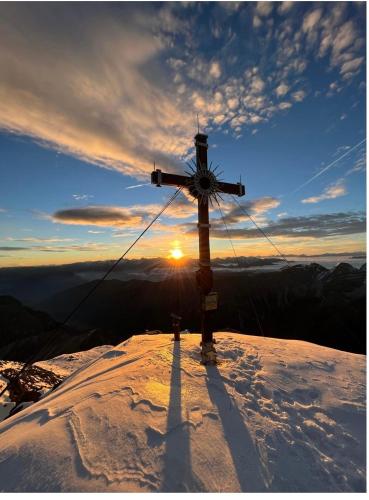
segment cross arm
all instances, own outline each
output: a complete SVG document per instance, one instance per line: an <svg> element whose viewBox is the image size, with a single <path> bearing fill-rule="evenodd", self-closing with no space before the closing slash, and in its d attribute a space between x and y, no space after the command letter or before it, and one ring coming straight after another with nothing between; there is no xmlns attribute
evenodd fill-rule
<svg viewBox="0 0 369 500"><path fill-rule="evenodd" d="M151 183L157 186L167 185L168 186L188 187L191 181L191 177L181 175L162 172L162 171L158 169L151 172ZM222 192L227 194L231 194L239 196L245 196L245 186L240 183L235 184L224 182L217 182L217 191Z"/></svg>
<svg viewBox="0 0 369 500"><path fill-rule="evenodd" d="M223 193L231 194L239 196L244 196L245 194L245 186L240 183L232 184L233 183L222 182L218 182L217 191Z"/></svg>
<svg viewBox="0 0 369 500"><path fill-rule="evenodd" d="M191 178L186 176L175 174L165 173L158 169L151 173L151 183L157 186L168 185L179 186L183 186L183 187L187 186Z"/></svg>

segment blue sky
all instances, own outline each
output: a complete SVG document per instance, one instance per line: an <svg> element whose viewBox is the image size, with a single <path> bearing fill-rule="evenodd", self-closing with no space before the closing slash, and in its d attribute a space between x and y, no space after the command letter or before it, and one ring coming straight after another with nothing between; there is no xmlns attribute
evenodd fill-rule
<svg viewBox="0 0 369 500"><path fill-rule="evenodd" d="M366 107L365 62L366 15L364 2L231 2L189 3L90 3L76 4L0 4L0 152L0 262L1 266L58 263L115 258L159 210L173 189L148 186L153 163L164 170L182 172L193 155L193 140L198 112L202 131L209 135L209 160L221 166L225 180L236 182L241 174L247 195L240 200L283 252L290 254L315 254L365 251L365 111ZM183 195L139 245L131 257L168 255L171 248L180 246L186 255L196 257L197 241L193 226L196 216L196 205ZM231 200L225 198L222 206L238 255L275 255L275 251ZM218 211L212 211L212 252L214 256L232 255L232 249Z"/></svg>

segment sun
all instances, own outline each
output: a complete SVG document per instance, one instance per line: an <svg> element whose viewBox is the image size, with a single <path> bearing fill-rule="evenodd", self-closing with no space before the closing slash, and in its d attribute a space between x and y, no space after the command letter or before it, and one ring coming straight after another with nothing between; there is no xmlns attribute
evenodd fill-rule
<svg viewBox="0 0 369 500"><path fill-rule="evenodd" d="M176 260L180 260L184 255L181 249L179 248L174 248L170 250L170 254L171 258L175 259Z"/></svg>

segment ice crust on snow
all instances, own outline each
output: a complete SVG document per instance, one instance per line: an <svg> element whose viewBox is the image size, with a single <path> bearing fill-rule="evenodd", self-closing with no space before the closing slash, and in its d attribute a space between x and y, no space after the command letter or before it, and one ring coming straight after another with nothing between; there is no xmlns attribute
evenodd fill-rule
<svg viewBox="0 0 369 500"><path fill-rule="evenodd" d="M41 400L0 424L0 491L127 491L150 492L154 491L271 492L321 492L365 491L365 356L343 352L301 341L272 339L229 333L216 333L219 366L205 367L199 363L199 334L184 335L180 344L164 334L135 336L87 363Z"/></svg>

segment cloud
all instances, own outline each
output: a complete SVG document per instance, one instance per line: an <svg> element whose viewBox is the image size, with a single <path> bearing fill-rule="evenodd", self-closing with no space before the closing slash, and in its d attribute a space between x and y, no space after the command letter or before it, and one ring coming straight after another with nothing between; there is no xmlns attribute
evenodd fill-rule
<svg viewBox="0 0 369 500"><path fill-rule="evenodd" d="M278 13L282 15L287 13L293 8L294 4L294 2L292 1L287 1L287 0L281 2L278 8Z"/></svg>
<svg viewBox="0 0 369 500"><path fill-rule="evenodd" d="M344 49L346 49L351 46L354 41L355 37L355 28L354 23L350 20L343 24L337 31L333 41L333 57L339 58L342 53Z"/></svg>
<svg viewBox="0 0 369 500"><path fill-rule="evenodd" d="M358 21L359 14L346 21L345 7L334 3L317 9L307 2L295 7L290 2L276 3L280 15L272 18L273 2L258 2L251 6L243 2L208 4L168 2L70 4L45 2L30 5L26 3L2 3L0 25L2 48L0 55L0 129L33 137L40 143L104 167L113 168L141 180L145 179L155 160L159 167L172 171L182 170L191 150L196 112L200 113L200 126L211 131L230 132L236 138L247 129L251 134L257 119L265 125L278 113L301 101L309 89L306 70L312 58L320 61L323 72L326 66L340 70L340 88L348 84L362 66L365 46L364 23ZM279 103L277 98L285 95L283 88L293 93L291 102ZM213 39L217 36L217 46L211 49L204 41ZM232 119L243 116L243 121L233 128ZM204 9L208 9L209 23L203 23ZM304 17L296 16L297 8L307 13ZM251 29L237 29L238 18L242 25ZM262 25L262 31L252 29L252 25ZM272 88L280 88L280 94L276 96ZM305 90L296 90L303 83Z"/></svg>
<svg viewBox="0 0 369 500"><path fill-rule="evenodd" d="M271 237L304 238L321 238L366 233L366 219L365 212L343 212L341 213L322 214L310 216L287 217L277 221L269 221L263 228L267 235ZM229 233L224 229L213 229L210 235L214 238L227 238L229 237L239 239L263 238L258 229L254 228L229 228Z"/></svg>
<svg viewBox="0 0 369 500"><path fill-rule="evenodd" d="M262 25L262 21L256 14L253 18L253 27L257 29L258 28Z"/></svg>
<svg viewBox="0 0 369 500"><path fill-rule="evenodd" d="M239 99L237 98L230 98L232 99L228 99L227 103L228 107L232 110L237 108L239 104Z"/></svg>
<svg viewBox="0 0 369 500"><path fill-rule="evenodd" d="M219 2L219 5L229 13L231 13L231 14L238 11L240 8L243 2L233 1L221 1L223 2Z"/></svg>
<svg viewBox="0 0 369 500"><path fill-rule="evenodd" d="M252 76L250 88L253 94L257 94L261 93L264 89L265 88L265 84L259 75L255 74Z"/></svg>
<svg viewBox="0 0 369 500"><path fill-rule="evenodd" d="M351 60L344 63L343 64L340 71L342 73L355 72L360 66L363 62L364 61L364 57L360 57L352 59Z"/></svg>
<svg viewBox="0 0 369 500"><path fill-rule="evenodd" d="M83 194L74 194L72 195L75 200L80 201L88 200L89 198L93 198L93 195Z"/></svg>
<svg viewBox="0 0 369 500"><path fill-rule="evenodd" d="M221 223L224 221L228 224L235 224L243 221L248 220L248 218L245 211L253 215L260 216L273 209L280 205L280 200L270 196L266 196L258 199L250 200L239 205L235 205L233 204L229 205L229 209L225 215L223 219L219 219L218 222Z"/></svg>
<svg viewBox="0 0 369 500"><path fill-rule="evenodd" d="M218 79L221 75L221 70L219 62L212 62L210 66L209 73L213 78Z"/></svg>
<svg viewBox="0 0 369 500"><path fill-rule="evenodd" d="M256 7L256 13L260 16L265 17L269 15L272 12L273 8L273 2L267 1L258 1Z"/></svg>
<svg viewBox="0 0 369 500"><path fill-rule="evenodd" d="M111 245L107 245L96 243L87 242L83 244L78 245L62 246L31 246L28 250L34 251L38 251L52 253L77 252L94 252L98 251L99 252L111 250Z"/></svg>
<svg viewBox="0 0 369 500"><path fill-rule="evenodd" d="M341 92L341 91L343 87L336 81L330 83L328 92L326 93L327 97L331 97L335 95L337 93Z"/></svg>
<svg viewBox="0 0 369 500"><path fill-rule="evenodd" d="M132 233L127 231L118 231L116 229L112 235L113 238L132 237Z"/></svg>
<svg viewBox="0 0 369 500"><path fill-rule="evenodd" d="M317 203L324 200L333 199L343 196L347 194L347 189L344 183L344 179L339 179L337 182L327 187L321 195L311 197L301 200L301 202L306 204Z"/></svg>
<svg viewBox="0 0 369 500"><path fill-rule="evenodd" d="M287 85L282 83L277 87L275 91L278 97L284 96L287 92L288 92L289 88Z"/></svg>
<svg viewBox="0 0 369 500"><path fill-rule="evenodd" d="M74 239L68 238L54 238L52 237L48 238L40 237L36 237L16 238L9 237L5 239L8 241L24 242L35 243L43 242L41 243L50 243L69 242L74 241Z"/></svg>
<svg viewBox="0 0 369 500"><path fill-rule="evenodd" d="M270 196L266 196L266 197L259 198L254 200L250 200L250 202L249 203L245 203L245 207L246 205L250 211L256 214L264 213L279 206L280 204L280 200Z"/></svg>
<svg viewBox="0 0 369 500"><path fill-rule="evenodd" d="M318 56L322 58L329 54L330 60L330 67L333 68L339 67L343 80L349 80L358 73L360 67L364 61L364 57L360 56L360 52L365 45L365 39L363 31L365 25L362 21L360 24L353 19L348 20L344 23L347 5L346 1L333 4L333 9L329 9L321 22L321 30L319 33L319 42Z"/></svg>
<svg viewBox="0 0 369 500"><path fill-rule="evenodd" d="M366 150L364 149L365 150L359 152L359 155L354 162L354 165L346 172L345 176L347 176L356 173L365 172L366 170Z"/></svg>
<svg viewBox="0 0 369 500"><path fill-rule="evenodd" d="M302 30L307 33L313 31L316 27L320 19L322 14L322 10L318 8L306 14L303 19Z"/></svg>
<svg viewBox="0 0 369 500"><path fill-rule="evenodd" d="M53 214L53 220L60 223L76 225L88 225L128 227L136 226L140 226L143 222L144 217L148 215L148 211L141 210L139 211L132 210L131 208L103 206L88 206L88 207L59 210Z"/></svg>
<svg viewBox="0 0 369 500"><path fill-rule="evenodd" d="M278 105L281 110L288 109L292 107L292 104L289 102L282 102Z"/></svg>
<svg viewBox="0 0 369 500"><path fill-rule="evenodd" d="M354 251L352 252L330 252L315 254L294 254L292 253L288 254L284 254L285 257L339 257L344 256L350 258L354 256L361 257L365 258L366 256L365 252L359 251Z"/></svg>
<svg viewBox="0 0 369 500"><path fill-rule="evenodd" d="M299 102L303 101L306 96L306 92L302 90L298 91L297 91L293 93L292 92L292 97L295 102Z"/></svg>
<svg viewBox="0 0 369 500"><path fill-rule="evenodd" d="M13 251L23 251L28 250L28 247L19 247L5 246L1 246L0 249L0 251L12 252Z"/></svg>
<svg viewBox="0 0 369 500"><path fill-rule="evenodd" d="M94 206L80 207L58 210L51 217L52 222L74 225L90 225L106 227L133 228L140 228L147 224L160 210L163 206L156 204L149 204L145 205L134 205L130 207L110 206ZM184 219L192 216L196 214L196 206L183 195L180 195L168 208L165 212L164 216L175 219Z"/></svg>
<svg viewBox="0 0 369 500"><path fill-rule="evenodd" d="M343 146L339 146L333 155L334 156L340 155L344 152L350 149L351 149L351 147L347 145L341 145Z"/></svg>
<svg viewBox="0 0 369 500"><path fill-rule="evenodd" d="M0 127L18 133L32 136L63 151L101 165L117 169L137 177L151 171L154 160L163 167L174 170L179 168L178 157L186 153L189 145L188 139L193 129L192 119L183 106L179 106L167 87L157 75L158 58L166 46L165 30L185 29L186 22L181 23L180 27L165 5L153 17L152 12L153 6L126 4L120 9L99 4L93 6L86 4L69 5L40 3L30 6L23 4L5 4L1 6L0 32L2 47L0 58Z"/></svg>
<svg viewBox="0 0 369 500"><path fill-rule="evenodd" d="M26 247L0 247L0 251L5 251L10 252L17 251L25 251L55 253L73 252L77 251L79 252L106 251L111 249L111 246L104 245L95 243L88 242L80 245L74 244L76 245L64 246L37 245Z"/></svg>

